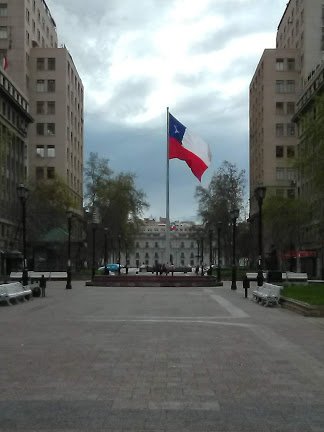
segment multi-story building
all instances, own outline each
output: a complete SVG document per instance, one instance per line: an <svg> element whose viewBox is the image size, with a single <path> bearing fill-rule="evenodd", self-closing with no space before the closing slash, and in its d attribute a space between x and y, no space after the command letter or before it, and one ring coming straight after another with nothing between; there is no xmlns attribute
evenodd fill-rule
<svg viewBox="0 0 324 432"><path fill-rule="evenodd" d="M175 222L170 224L170 252L171 262L166 255L166 235L165 230L166 226L166 222L163 217L158 220L146 218L143 222L143 226L135 239L132 250L127 252L127 260L129 265L133 267L139 267L143 265L153 267L156 263L163 264L169 264L172 262L176 267L193 267L202 261L209 265L209 256L206 251L208 245L206 241L204 249L205 258L202 251L200 237L197 237L197 225L191 222ZM126 257L124 251L121 256L121 264L126 263ZM115 252L115 260L117 260L117 255Z"/></svg>
<svg viewBox="0 0 324 432"><path fill-rule="evenodd" d="M265 49L250 85L250 184L251 210L253 214L256 210L256 202L253 196L255 188L260 185L267 186L267 190L278 196L294 196L296 175L291 163L295 155L297 140L296 126L292 121L292 117L295 112L295 108L297 96L299 68L296 49Z"/></svg>
<svg viewBox="0 0 324 432"><path fill-rule="evenodd" d="M64 45L58 47L58 41L55 22L44 0L12 0L0 4L0 54L7 59L7 72L27 96L30 107L30 112L36 122L28 129L28 178L32 181L40 179L51 179L55 175L60 176L66 183L74 200L75 207L81 215L83 192L83 86L70 54Z"/></svg>
<svg viewBox="0 0 324 432"><path fill-rule="evenodd" d="M0 71L0 274L6 274L22 259L21 246L18 231L21 210L17 192L17 185L24 181L26 170L25 148L27 144L27 131L28 125L32 122L32 118L29 112L29 104L27 98L14 83L5 72Z"/></svg>
<svg viewBox="0 0 324 432"><path fill-rule="evenodd" d="M254 192L257 186L265 186L268 194L274 194L278 196L293 197L300 191L300 187L293 163L298 146L297 128L294 124L293 118L295 114L297 102L307 87L322 62L324 54L324 5L322 0L290 0L287 5L278 27L277 32L275 49L265 49L250 85L250 214L251 220L255 219L257 208Z"/></svg>

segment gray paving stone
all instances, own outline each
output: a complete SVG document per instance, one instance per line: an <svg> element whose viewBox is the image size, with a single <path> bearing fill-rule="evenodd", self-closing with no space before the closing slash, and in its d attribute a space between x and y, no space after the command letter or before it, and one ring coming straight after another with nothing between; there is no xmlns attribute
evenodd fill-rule
<svg viewBox="0 0 324 432"><path fill-rule="evenodd" d="M103 432L140 431L233 432L319 432L324 430L324 320L307 319L280 308L264 308L244 298L242 291L232 292L226 283L223 288L189 290L185 288L117 288L85 287L83 282L73 282L73 290L66 292L64 282L48 283L48 296L42 303L37 299L8 308L0 308L0 364L7 367L0 367L0 432L22 431L27 432Z"/></svg>

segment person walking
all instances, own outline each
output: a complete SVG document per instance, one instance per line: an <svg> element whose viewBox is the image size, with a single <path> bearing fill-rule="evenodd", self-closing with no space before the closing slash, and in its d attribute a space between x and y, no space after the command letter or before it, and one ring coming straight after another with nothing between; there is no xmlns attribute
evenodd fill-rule
<svg viewBox="0 0 324 432"><path fill-rule="evenodd" d="M44 278L44 273L41 277L39 284L39 285L41 289L41 297L45 297L46 281L45 276Z"/></svg>

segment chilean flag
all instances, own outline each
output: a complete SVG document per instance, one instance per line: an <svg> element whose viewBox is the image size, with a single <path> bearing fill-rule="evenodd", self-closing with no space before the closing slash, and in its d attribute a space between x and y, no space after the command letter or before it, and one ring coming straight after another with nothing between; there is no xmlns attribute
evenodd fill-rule
<svg viewBox="0 0 324 432"><path fill-rule="evenodd" d="M211 161L211 153L208 145L199 137L191 132L173 116L169 112L169 153L168 158L171 159L176 158L185 161L190 168L193 174L201 181L201 177L208 167Z"/></svg>

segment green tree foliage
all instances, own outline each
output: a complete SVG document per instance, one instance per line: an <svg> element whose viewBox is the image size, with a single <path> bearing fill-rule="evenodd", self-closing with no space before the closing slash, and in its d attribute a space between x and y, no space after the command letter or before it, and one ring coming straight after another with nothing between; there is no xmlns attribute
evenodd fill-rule
<svg viewBox="0 0 324 432"><path fill-rule="evenodd" d="M132 173L121 173L113 176L113 172L108 165L108 159L101 158L95 153L91 153L86 165L85 174L85 179L87 206L89 213L94 206L99 212L102 226L108 228L109 235L116 237L120 235L129 245L134 234L138 231L140 224L140 219L144 209L148 208L148 204L145 199L145 195L143 191L137 189L135 184L136 176Z"/></svg>
<svg viewBox="0 0 324 432"><path fill-rule="evenodd" d="M28 238L30 242L37 241L50 230L57 227L66 227L66 213L68 209L72 208L73 202L67 186L63 180L57 176L49 181L38 181L34 184L29 186L30 191L26 205L27 205L27 216Z"/></svg>
<svg viewBox="0 0 324 432"><path fill-rule="evenodd" d="M303 200L282 197L278 197L273 195L269 195L265 199L263 206L263 215L269 238L276 249L281 252L299 246L299 234L302 226L309 218L310 209Z"/></svg>
<svg viewBox="0 0 324 432"><path fill-rule="evenodd" d="M323 195L324 187L324 95L316 97L312 108L301 118L300 128L302 132L298 152L297 162L296 164L302 177L307 179L312 184L313 190L312 192L317 194Z"/></svg>
<svg viewBox="0 0 324 432"><path fill-rule="evenodd" d="M230 210L236 208L242 210L244 191L246 183L245 171L238 169L236 165L225 160L213 176L207 188L201 186L197 186L195 195L199 202L198 212L204 224L208 224L216 233L218 222L222 222L221 237L222 235L222 248L228 261L230 260L231 248L230 248L232 236Z"/></svg>

